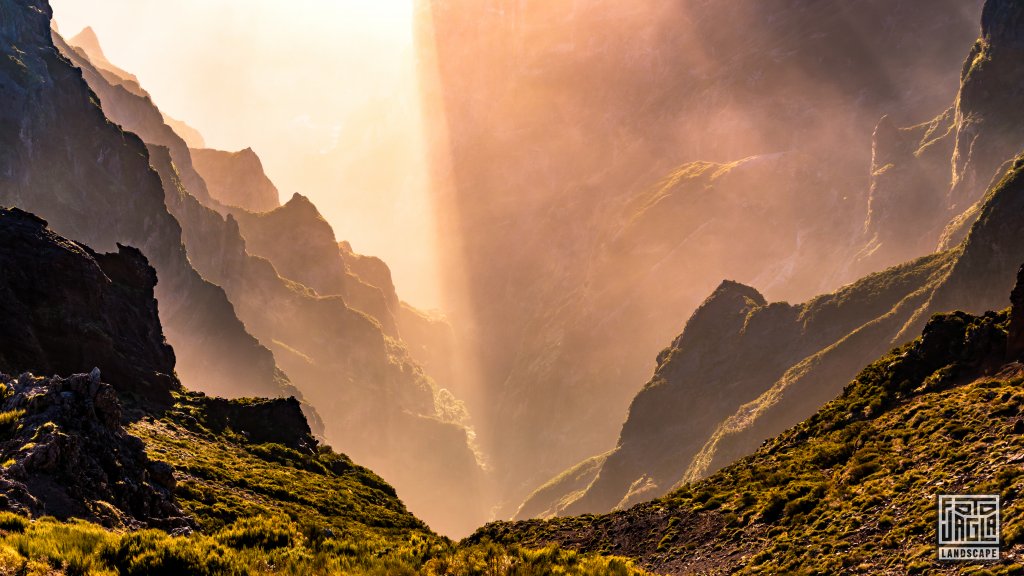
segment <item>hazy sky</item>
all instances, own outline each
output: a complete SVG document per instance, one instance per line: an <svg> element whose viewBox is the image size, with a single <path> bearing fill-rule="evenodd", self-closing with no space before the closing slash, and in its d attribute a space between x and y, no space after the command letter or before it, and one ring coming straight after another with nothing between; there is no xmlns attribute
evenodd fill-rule
<svg viewBox="0 0 1024 576"><path fill-rule="evenodd" d="M393 269L400 296L420 306L431 307L438 303L433 242L433 224L423 176L412 41L413 0L216 0L51 0L61 32L69 39L87 25L94 27L109 61L135 74L164 112L188 123L202 132L208 147L231 150L252 147L262 157L266 170L281 191L282 203L296 191L310 196L333 225L339 240L350 240L357 251L383 257Z"/></svg>

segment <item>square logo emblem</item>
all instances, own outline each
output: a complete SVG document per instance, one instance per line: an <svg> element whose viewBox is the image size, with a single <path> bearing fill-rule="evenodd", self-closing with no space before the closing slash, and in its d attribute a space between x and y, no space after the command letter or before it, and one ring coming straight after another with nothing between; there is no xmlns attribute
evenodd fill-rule
<svg viewBox="0 0 1024 576"><path fill-rule="evenodd" d="M997 561L1000 557L1000 502L999 495L938 495L938 559L948 561Z"/></svg>

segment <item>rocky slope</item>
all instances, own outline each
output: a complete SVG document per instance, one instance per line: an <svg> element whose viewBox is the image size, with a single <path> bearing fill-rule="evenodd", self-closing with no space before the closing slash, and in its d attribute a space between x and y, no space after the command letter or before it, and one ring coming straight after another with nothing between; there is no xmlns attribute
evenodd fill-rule
<svg viewBox="0 0 1024 576"><path fill-rule="evenodd" d="M137 250L122 247L119 253L103 255L48 230L43 220L18 210L0 209L0 305L3 333L20 333L33 344L12 359L29 368L77 366L89 352L118 383L106 384L100 368L67 377L0 376L0 572L16 574L198 574L265 574L269 568L286 573L407 574L418 573L475 574L480 561L534 573L555 571L582 576L612 574L643 576L629 561L550 550L534 552L513 547L460 547L436 535L406 509L393 488L378 476L315 440L295 398L228 400L185 391L173 376L174 354L164 342L153 293L156 276ZM68 346L68 333L78 341L77 348ZM5 352L16 347L4 341Z"/></svg>
<svg viewBox="0 0 1024 576"><path fill-rule="evenodd" d="M349 252L349 260L362 263L366 274L387 285L389 296L350 273L333 230L308 200L298 195L285 206L260 214L217 202L192 164L190 149L166 124L151 99L113 85L92 65L84 51L70 48L55 34L54 42L81 70L112 120L141 135L148 145L150 162L162 180L167 208L182 225L182 238L192 264L209 280L223 287L246 327L267 346L293 380L299 393L322 416L325 439L389 478L397 486L411 509L445 533L465 534L486 517L477 497L484 470L471 444L472 434L465 411L449 391L441 389L404 348L391 307L398 304L386 265L370 265ZM251 178L264 180L261 170Z"/></svg>
<svg viewBox="0 0 1024 576"><path fill-rule="evenodd" d="M239 207L254 212L263 212L272 210L280 205L277 189L264 172L260 159L251 148L235 152L228 152L219 150L190 148L190 155L195 168L206 183L211 196L222 204ZM178 129L171 126L175 132L181 135Z"/></svg>
<svg viewBox="0 0 1024 576"><path fill-rule="evenodd" d="M450 280L453 322L479 365L471 411L492 428L480 432L488 452L502 455L496 465L510 482L501 488L512 496L575 462L611 447L618 418L637 389L623 383L644 381L660 345L679 332L681 323L724 276L767 287L770 297L801 300L851 280L840 256L859 239L866 214L871 127L886 113L901 125L925 110L939 113L955 93L964 50L976 37L980 2L831 2L810 4L791 0L722 3L705 1L568 4L434 0L420 2L418 20L427 116L439 120L432 128L433 166ZM738 255L736 268L722 271Z"/></svg>
<svg viewBox="0 0 1024 576"><path fill-rule="evenodd" d="M94 366L102 370L106 381L123 393L153 401L170 402L170 392L178 386L174 373L175 354L164 339L153 294L157 276L143 255L133 248L119 246L116 254L97 254L87 247L61 238L48 229L45 221L17 209L0 209L0 276L4 279L0 294L0 371L16 374L33 369L41 373L66 375L90 372Z"/></svg>
<svg viewBox="0 0 1024 576"><path fill-rule="evenodd" d="M139 247L161 275L157 290L162 320L171 343L176 345L179 376L211 391L230 391L239 380L246 381L252 391L270 395L279 394L288 379L275 367L272 355L246 332L221 289L202 279L190 265L181 241L181 227L167 211L159 178L149 167L146 149L138 138L109 123L98 106L96 98L82 80L81 74L57 53L50 38L49 6L13 1L3 3L2 45L3 56L0 60L0 89L5 105L0 115L0 205L15 205L43 216L56 231L101 250L114 250L117 243Z"/></svg>
<svg viewBox="0 0 1024 576"><path fill-rule="evenodd" d="M1024 481L1020 466L1024 452L1024 422L1021 418L1024 374L1020 353L1024 268L1017 274L1011 310L974 316L961 312L934 315L924 326L921 337L888 353L861 371L836 399L808 419L768 441L753 454L700 481L691 483L660 499L607 515L488 525L471 538L523 543L534 546L556 543L578 550L606 550L639 560L644 567L663 574L843 573L848 574L969 573L1016 574L1024 548L1024 502L1019 498ZM1002 562L985 566L936 561L936 495L940 493L1000 494L1002 499Z"/></svg>
<svg viewBox="0 0 1024 576"><path fill-rule="evenodd" d="M122 408L114 388L101 382L98 370L91 375L80 374L67 377L38 378L26 372L17 378L1 374L3 438L0 442L0 457L5 462L0 477L0 501L4 509L35 517L47 515L62 519L81 518L115 528L159 527L165 529L188 529L192 522L177 505L172 495L175 485L172 467L165 463L148 457L140 440L128 433L122 425Z"/></svg>
<svg viewBox="0 0 1024 576"><path fill-rule="evenodd" d="M1024 261L1019 205L1024 195L1024 159L1018 158L997 186L991 190L968 237L957 247L869 276L830 295L818 297L796 307L785 303L768 304L752 289L726 283L694 314L682 335L660 355L657 373L633 402L616 450L607 460L585 492L562 510L566 512L620 508L665 492L681 481L697 480L754 450L761 442L808 416L841 390L837 387L854 375L857 365L904 341L933 314L956 308L978 312L997 307L1000 298L1012 285L1016 259Z"/></svg>
<svg viewBox="0 0 1024 576"><path fill-rule="evenodd" d="M168 465L148 458L141 442L123 429L121 398L157 409L171 405L172 395L182 389L174 373L175 355L164 339L154 298L155 272L136 249L120 246L118 253L102 254L53 233L42 219L16 209L0 209L0 371L21 376L0 375L0 495L2 508L26 514L85 518L113 527L157 526L169 529L187 527L190 523L172 499L174 480ZM62 374L68 377L37 377L30 374Z"/></svg>

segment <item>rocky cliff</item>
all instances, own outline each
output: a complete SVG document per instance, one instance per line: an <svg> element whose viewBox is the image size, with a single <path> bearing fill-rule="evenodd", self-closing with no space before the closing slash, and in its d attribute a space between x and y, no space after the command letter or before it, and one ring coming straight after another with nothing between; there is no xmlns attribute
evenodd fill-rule
<svg viewBox="0 0 1024 576"><path fill-rule="evenodd" d="M190 155L195 168L206 183L212 197L223 205L235 206L254 212L264 212L272 210L280 206L278 190L264 172L261 161L254 151L250 148L235 152L190 148Z"/></svg>
<svg viewBox="0 0 1024 576"><path fill-rule="evenodd" d="M981 20L981 34L964 63L958 97L949 109L931 121L913 127L897 129L890 119L883 119L876 129L868 221L866 227L868 242L859 256L859 270L877 269L938 247L942 249L953 247L964 238L977 217L983 195L1005 171L1005 163L1024 148L1024 135L1019 128L1024 119L1017 104L1024 89L1024 72L1019 64L1024 45L1024 32L1020 30L1021 7L1015 2L991 1L986 3Z"/></svg>
<svg viewBox="0 0 1024 576"><path fill-rule="evenodd" d="M174 373L176 356L164 338L152 292L157 281L155 272L138 250L122 246L116 254L97 254L87 247L57 236L42 219L16 209L0 209L0 279L0 371L16 374L31 370L38 373L67 375L88 372L98 366L106 380L124 394L164 403L170 402L170 393L180 387Z"/></svg>
<svg viewBox="0 0 1024 576"><path fill-rule="evenodd" d="M137 250L120 245L117 253L99 254L48 229L45 221L20 210L0 208L0 373L0 458L5 462L0 473L0 507L33 516L79 517L122 529L149 526L180 529L191 525L173 499L174 480L170 466L148 459L141 441L124 430L122 401L130 401L132 408L158 411L169 407L182 388L174 373L175 355L164 339L153 294L157 274ZM67 376L37 377L29 372Z"/></svg>
<svg viewBox="0 0 1024 576"><path fill-rule="evenodd" d="M204 280L192 267L182 246L180 225L167 211L159 178L149 167L146 149L140 140L107 121L95 96L83 82L81 72L70 65L54 48L51 38L49 6L12 1L3 3L2 50L0 61L0 92L6 104L0 114L0 204L18 206L44 217L55 231L102 251L115 249L118 242L141 249L161 277L156 289L161 317L169 340L175 347L180 377L210 391L230 391L239 380L247 382L257 392L277 395L284 377L277 371L271 354L246 332L221 289Z"/></svg>

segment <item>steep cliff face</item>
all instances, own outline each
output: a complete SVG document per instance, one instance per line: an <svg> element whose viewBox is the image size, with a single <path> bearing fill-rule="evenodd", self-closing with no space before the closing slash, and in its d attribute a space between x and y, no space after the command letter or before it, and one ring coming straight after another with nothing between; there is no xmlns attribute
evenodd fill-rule
<svg viewBox="0 0 1024 576"><path fill-rule="evenodd" d="M191 148L190 154L194 166L206 183L211 196L221 204L238 207L254 212L264 212L272 210L280 206L278 190L263 171L262 163L254 151L250 148L235 152Z"/></svg>
<svg viewBox="0 0 1024 576"><path fill-rule="evenodd" d="M479 397L472 410L495 427L481 432L490 453L503 455L509 494L524 490L532 473L551 473L611 446L616 426L608 415L622 413L635 390L621 383L645 379L658 348L724 276L760 285L774 298L798 300L839 286L849 277L839 257L863 227L870 160L870 128L886 113L899 125L921 110L942 111L955 93L963 51L976 37L980 2L858 2L655 2L541 3L422 1L418 15L428 113L439 122L432 127L435 176L447 257L454 301L447 307L480 364ZM636 203L667 173L670 180L703 159L715 164L703 177L684 176L661 203L637 218ZM739 158L761 157L715 182L713 174ZM720 265L739 253L742 270L723 272ZM639 255L652 238L653 253Z"/></svg>
<svg viewBox="0 0 1024 576"><path fill-rule="evenodd" d="M442 386L451 386L456 377L451 368L453 360L453 333L446 319L438 315L421 311L399 299L388 265L380 259L355 253L348 241L337 242L333 230L310 200L296 193L283 207L263 213L253 213L244 209L226 208L235 220L251 254L268 259L282 276L301 283L323 296L341 296L349 307L368 315L379 323L386 335L401 339L412 357Z"/></svg>
<svg viewBox="0 0 1024 576"><path fill-rule="evenodd" d="M62 238L48 229L45 221L19 210L0 209L0 279L0 371L17 374L29 370L39 373L68 375L88 372L98 366L106 380L125 394L160 402L170 402L170 392L180 387L174 375L175 354L164 339L153 294L157 275L139 251L121 245L116 254L97 254L87 247Z"/></svg>
<svg viewBox="0 0 1024 576"><path fill-rule="evenodd" d="M246 327L268 347L296 385L284 393L301 396L323 418L325 438L345 452L388 477L396 485L411 508L441 530L455 535L467 532L485 516L477 495L483 472L472 446L466 415L452 395L438 388L404 347L382 290L367 285L371 295L360 302L366 309L347 305L347 286L358 280L348 269L332 229L308 199L298 195L285 205L263 214L221 204L208 193L205 183L192 166L189 148L166 124L151 99L122 89L98 73L83 53L65 47L114 121L148 139L150 162L162 180L167 208L182 225L182 237L193 265L209 280L223 287ZM194 192L186 176L190 172L199 192Z"/></svg>
<svg viewBox="0 0 1024 576"><path fill-rule="evenodd" d="M1006 170L1006 162L1024 149L1024 132L1019 128L1024 120L1018 103L1024 90L1024 69L1019 65L1024 49L1024 34L1020 27L1022 8L1015 2L988 1L983 9L981 34L964 63L959 94L952 107L932 121L910 128L896 129L891 121L884 119L876 129L869 213L866 229L868 240L856 266L861 270L877 269L922 253L937 246L947 250L962 241L977 217L982 197Z"/></svg>
<svg viewBox="0 0 1024 576"><path fill-rule="evenodd" d="M123 429L121 399L130 400L134 409L160 410L169 407L182 388L174 374L175 355L164 339L153 294L157 274L137 250L120 245L117 253L99 254L48 229L44 220L20 210L0 208L0 373L0 457L5 462L0 473L0 507L34 516L78 517L121 528L156 526L169 529L189 526L173 499L174 478L168 465L148 460L141 442ZM43 378L28 373L67 375Z"/></svg>
<svg viewBox="0 0 1024 576"><path fill-rule="evenodd" d="M0 92L6 105L0 113L0 204L18 206L44 217L55 231L100 250L114 250L117 243L139 247L159 273L160 281L155 289L169 342L175 345L179 376L206 390L227 392L242 380L263 394L278 394L284 378L276 369L271 354L246 332L221 289L203 280L192 268L182 247L180 226L166 210L159 178L150 170L145 147L139 139L109 123L79 72L57 53L50 38L49 9L45 4L12 1L2 3L2 56L0 64Z"/></svg>

